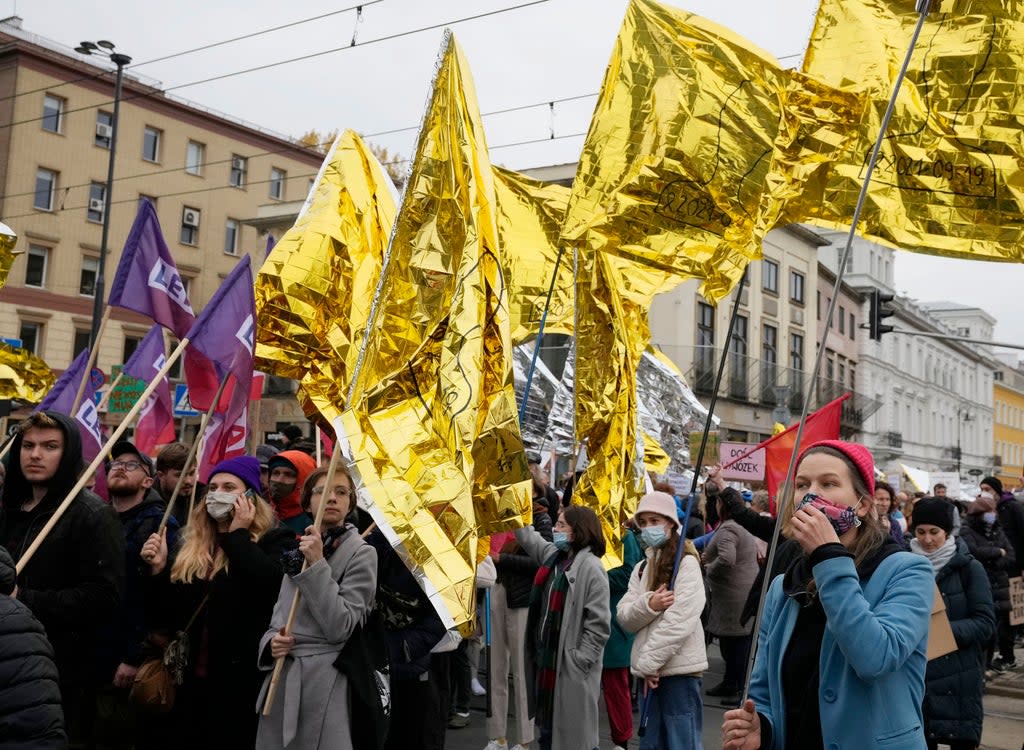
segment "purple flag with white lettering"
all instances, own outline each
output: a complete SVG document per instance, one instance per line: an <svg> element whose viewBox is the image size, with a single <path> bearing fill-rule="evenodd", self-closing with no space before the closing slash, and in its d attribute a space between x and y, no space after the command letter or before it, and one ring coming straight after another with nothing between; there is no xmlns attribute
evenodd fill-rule
<svg viewBox="0 0 1024 750"><path fill-rule="evenodd" d="M81 352L59 378L45 399L39 404L38 411L50 410L69 415L76 421L81 436L83 458L87 464L97 456L103 444L99 415L96 406L96 378L91 377L87 380L82 399L76 414L70 413L89 358L89 348ZM105 497L106 487L104 471L101 465L97 472L96 491Z"/></svg>
<svg viewBox="0 0 1024 750"><path fill-rule="evenodd" d="M169 382L165 373L159 384L139 413L134 434L135 445L143 453L152 453L158 446L175 441L172 403ZM150 383L163 367L166 359L163 328L153 327L144 338L123 368L124 375Z"/></svg>
<svg viewBox="0 0 1024 750"><path fill-rule="evenodd" d="M109 304L129 309L149 317L175 334L180 340L195 323L195 317L181 278L162 234L156 211L151 202L143 198L124 248L110 292Z"/></svg>

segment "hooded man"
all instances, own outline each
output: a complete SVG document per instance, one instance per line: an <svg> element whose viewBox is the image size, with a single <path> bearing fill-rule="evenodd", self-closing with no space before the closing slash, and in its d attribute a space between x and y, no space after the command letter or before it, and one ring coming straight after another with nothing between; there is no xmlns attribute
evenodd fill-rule
<svg viewBox="0 0 1024 750"><path fill-rule="evenodd" d="M313 519L301 508L301 492L306 479L316 468L315 460L306 453L296 450L286 450L272 457L268 460L269 478L268 498L279 520L298 535L303 535L307 527L312 524Z"/></svg>
<svg viewBox="0 0 1024 750"><path fill-rule="evenodd" d="M97 678L94 648L98 632L109 624L120 603L124 579L124 554L120 526L115 512L91 491L80 491L17 578L18 597L44 626L54 650L64 711L72 743L87 730L81 713L91 707ZM83 472L81 440L77 426L68 416L51 410L31 414L20 426L12 444L10 464L3 497L4 518L0 528L0 542L17 560L25 553Z"/></svg>
<svg viewBox="0 0 1024 750"><path fill-rule="evenodd" d="M169 502L186 462L189 451L188 446L176 442L165 445L157 454L156 463L155 486L165 503ZM192 494L197 476L196 464L193 462L188 473L183 481L171 515L177 520L179 527L184 527L187 523Z"/></svg>

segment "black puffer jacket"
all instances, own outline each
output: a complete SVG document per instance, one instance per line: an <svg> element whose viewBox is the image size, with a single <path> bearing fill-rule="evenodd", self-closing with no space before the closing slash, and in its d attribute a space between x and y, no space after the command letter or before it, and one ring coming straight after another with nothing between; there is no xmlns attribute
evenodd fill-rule
<svg viewBox="0 0 1024 750"><path fill-rule="evenodd" d="M1015 568L1014 550L1004 534L998 521L989 527L979 515L969 515L962 526L960 538L965 541L972 556L982 564L988 576L996 612L1007 612L1011 609L1008 571Z"/></svg>
<svg viewBox="0 0 1024 750"><path fill-rule="evenodd" d="M1015 499L1013 495L1007 492L997 501L997 510L998 518L1004 532L1014 551L1015 565L1007 572L1012 577L1019 575L1024 567L1024 503Z"/></svg>
<svg viewBox="0 0 1024 750"><path fill-rule="evenodd" d="M963 539L957 541L957 550L935 579L943 598L957 646L956 651L928 662L926 676L926 691L923 707L927 739L947 744L952 740L969 741L975 745L980 742L983 718L982 700L985 647L995 630L995 616L988 578L982 565L971 556Z"/></svg>
<svg viewBox="0 0 1024 750"><path fill-rule="evenodd" d="M18 578L19 597L42 623L53 648L62 684L81 686L97 680L98 665L92 649L82 645L94 643L97 631L109 627L120 603L124 581L124 556L121 526L116 513L93 493L83 489L70 505ZM48 411L47 415L57 421L64 435L65 445L59 465L43 499L30 511L21 511L21 504L32 497L32 487L22 471L19 459L23 437L19 434L12 443L11 459L3 496L4 519L0 526L0 545L5 546L16 561L20 558L43 528L79 477L83 468L80 435L74 422L64 414Z"/></svg>
<svg viewBox="0 0 1024 750"><path fill-rule="evenodd" d="M51 748L63 748L67 747L56 665L53 659L53 650L45 635L43 627L24 604L0 593L0 750L35 750Z"/></svg>

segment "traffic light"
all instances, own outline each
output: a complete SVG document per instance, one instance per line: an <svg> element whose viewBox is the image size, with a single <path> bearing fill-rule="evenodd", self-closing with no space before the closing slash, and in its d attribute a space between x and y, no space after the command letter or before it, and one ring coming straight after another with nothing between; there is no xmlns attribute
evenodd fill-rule
<svg viewBox="0 0 1024 750"><path fill-rule="evenodd" d="M892 325L883 324L882 321L895 313L890 304L896 297L891 294L883 294L877 289L872 289L870 296L869 335L872 340L880 341L882 334L895 330Z"/></svg>

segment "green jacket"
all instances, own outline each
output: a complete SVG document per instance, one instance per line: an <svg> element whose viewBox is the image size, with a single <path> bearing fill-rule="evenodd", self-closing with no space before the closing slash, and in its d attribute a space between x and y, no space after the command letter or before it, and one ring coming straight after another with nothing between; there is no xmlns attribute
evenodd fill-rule
<svg viewBox="0 0 1024 750"><path fill-rule="evenodd" d="M628 530L624 535L623 565L608 571L610 594L611 620L611 633L605 647L603 659L603 668L621 668L630 666L630 658L634 635L624 630L618 622L616 615L617 605L627 591L630 577L635 567L645 557L635 534Z"/></svg>

